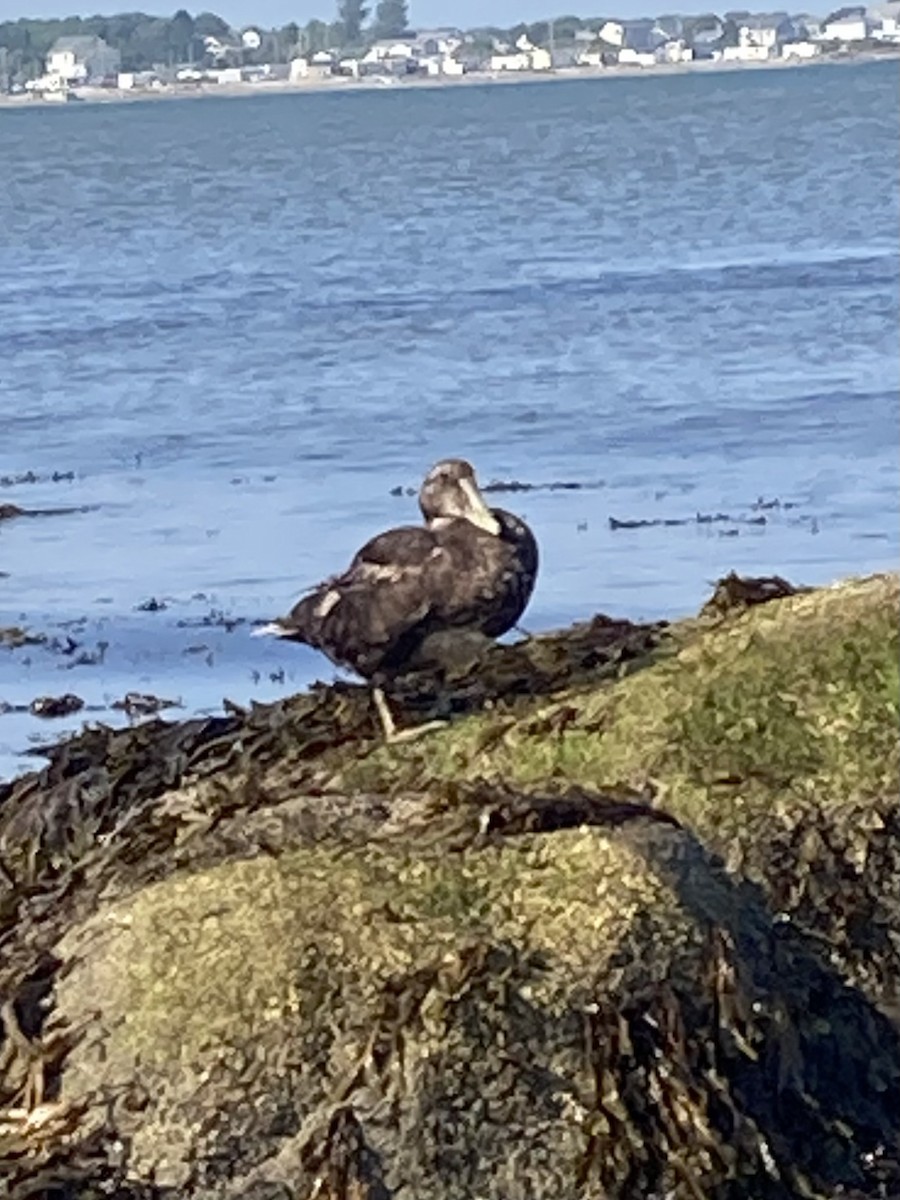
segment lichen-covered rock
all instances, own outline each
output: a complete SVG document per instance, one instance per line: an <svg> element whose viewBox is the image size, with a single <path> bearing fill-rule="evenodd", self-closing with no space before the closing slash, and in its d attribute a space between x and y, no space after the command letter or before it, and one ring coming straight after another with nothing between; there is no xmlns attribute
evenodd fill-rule
<svg viewBox="0 0 900 1200"><path fill-rule="evenodd" d="M633 810L615 830L617 802L586 804L582 815L598 825L538 833L478 834L508 799L488 793L457 801L452 814L419 812L410 798L373 813L367 838L300 834L303 808L326 804L341 812L340 796L293 802L283 852L169 879L101 909L64 939L58 952L73 965L56 987L57 1019L91 1032L69 1055L60 1098L65 1105L114 1096L117 1134L129 1144L128 1172L186 1195L241 1196L249 1183L286 1186L290 1196L311 1196L343 1154L371 1195L434 1197L777 1195L833 1195L835 1187L874 1185L900 1109L896 1030L817 955L817 947L777 918L754 886L737 884L690 834Z"/></svg>
<svg viewBox="0 0 900 1200"><path fill-rule="evenodd" d="M665 629L603 620L495 653L461 680L406 681L393 699L411 714L469 713L420 743L380 747L364 692L341 688L218 720L85 734L59 750L45 773L0 790L0 1182L11 1200L178 1197L217 1200L568 1198L880 1198L900 1194L900 852L898 848L898 579L890 575L744 606Z"/></svg>

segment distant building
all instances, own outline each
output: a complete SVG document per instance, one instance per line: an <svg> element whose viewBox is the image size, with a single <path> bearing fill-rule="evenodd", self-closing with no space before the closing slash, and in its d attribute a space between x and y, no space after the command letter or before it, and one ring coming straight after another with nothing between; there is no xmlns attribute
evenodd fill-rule
<svg viewBox="0 0 900 1200"><path fill-rule="evenodd" d="M783 43L792 39L794 35L794 26L787 14L782 12L772 14L743 16L738 22L738 46L734 48L742 53L738 56L725 57L741 57L748 61L764 59L777 56Z"/></svg>
<svg viewBox="0 0 900 1200"><path fill-rule="evenodd" d="M318 51L308 59L307 77L313 79L321 79L330 78L335 72L335 64L333 56L328 51Z"/></svg>
<svg viewBox="0 0 900 1200"><path fill-rule="evenodd" d="M614 20L609 20L602 25L597 35L601 41L612 47L621 47L624 42L624 28L622 23Z"/></svg>
<svg viewBox="0 0 900 1200"><path fill-rule="evenodd" d="M649 19L622 20L622 40L620 44L622 48L641 54L652 53L667 40L667 35L661 32L657 27L657 22Z"/></svg>
<svg viewBox="0 0 900 1200"><path fill-rule="evenodd" d="M256 29L251 27L244 30L241 34L241 43L244 49L252 52L260 49L263 39L261 33Z"/></svg>
<svg viewBox="0 0 900 1200"><path fill-rule="evenodd" d="M600 68L605 65L605 54L603 50L595 47L580 52L577 56L576 61L577 65L587 67Z"/></svg>
<svg viewBox="0 0 900 1200"><path fill-rule="evenodd" d="M684 20L679 16L664 16L656 19L654 23L654 29L658 36L666 42L678 41L684 38Z"/></svg>
<svg viewBox="0 0 900 1200"><path fill-rule="evenodd" d="M463 34L456 28L442 28L430 30L420 30L415 33L412 44L413 55L420 59L431 58L441 60L448 58L463 44Z"/></svg>
<svg viewBox="0 0 900 1200"><path fill-rule="evenodd" d="M227 42L213 35L207 35L203 40L204 54L210 65L216 66L237 65L241 60L242 46Z"/></svg>
<svg viewBox="0 0 900 1200"><path fill-rule="evenodd" d="M524 51L513 53L504 53L491 56L489 65L492 71L523 71L529 69L529 57Z"/></svg>
<svg viewBox="0 0 900 1200"><path fill-rule="evenodd" d="M119 72L117 78L117 88L121 91L127 91L147 89L156 90L162 90L164 85L155 71L150 70L135 72ZM185 77L184 72L177 72L176 79L181 83ZM196 76L201 77L199 72L195 72Z"/></svg>
<svg viewBox="0 0 900 1200"><path fill-rule="evenodd" d="M552 68L556 70L569 70L584 65L583 61L585 54L589 54L590 50L580 49L576 42L569 46L554 47L551 53Z"/></svg>
<svg viewBox="0 0 900 1200"><path fill-rule="evenodd" d="M650 51L642 51L627 47L623 47L619 52L618 61L621 66L636 66L644 68L656 66L656 54Z"/></svg>
<svg viewBox="0 0 900 1200"><path fill-rule="evenodd" d="M694 55L693 49L687 45L683 38L668 41L656 51L657 61L670 64L687 63L693 61Z"/></svg>
<svg viewBox="0 0 900 1200"><path fill-rule="evenodd" d="M900 40L900 0L890 0L888 2L869 9L867 13L873 37L878 40L895 42Z"/></svg>
<svg viewBox="0 0 900 1200"><path fill-rule="evenodd" d="M828 17L823 27L822 34L823 38L828 41L852 42L865 40L871 35L871 27L864 7L842 9Z"/></svg>
<svg viewBox="0 0 900 1200"><path fill-rule="evenodd" d="M412 41L404 39L380 39L373 43L361 60L363 63L370 64L382 63L391 60L406 61L414 57L414 46Z"/></svg>
<svg viewBox="0 0 900 1200"><path fill-rule="evenodd" d="M784 43L781 48L781 54L784 59L798 59L807 60L816 57L821 51L820 45L814 42L802 40L801 41Z"/></svg>
<svg viewBox="0 0 900 1200"><path fill-rule="evenodd" d="M463 63L450 56L430 56L418 58L420 68L430 77L445 76L462 76L465 72Z"/></svg>
<svg viewBox="0 0 900 1200"><path fill-rule="evenodd" d="M531 44L526 35L522 34L517 41L515 52L497 54L491 57L490 66L492 71L522 71L526 70L537 71L549 70L552 66L552 60L549 51Z"/></svg>
<svg viewBox="0 0 900 1200"><path fill-rule="evenodd" d="M798 34L801 39L815 39L821 36L822 29L824 22L822 18L808 14L801 14L793 18L794 25Z"/></svg>
<svg viewBox="0 0 900 1200"><path fill-rule="evenodd" d="M796 24L784 11L768 14L729 13L727 19L737 28L737 44L719 46L723 61L734 61L757 62L779 57L782 45L796 40L799 36Z"/></svg>
<svg viewBox="0 0 900 1200"><path fill-rule="evenodd" d="M96 36L67 36L58 38L51 48L46 60L46 71L48 76L57 76L67 84L80 83L117 75L121 61L120 51L111 47L101 38Z"/></svg>
<svg viewBox="0 0 900 1200"><path fill-rule="evenodd" d="M714 15L708 15L693 21L689 42L693 49L695 58L703 60L709 60L720 54L725 42L725 27L720 18Z"/></svg>

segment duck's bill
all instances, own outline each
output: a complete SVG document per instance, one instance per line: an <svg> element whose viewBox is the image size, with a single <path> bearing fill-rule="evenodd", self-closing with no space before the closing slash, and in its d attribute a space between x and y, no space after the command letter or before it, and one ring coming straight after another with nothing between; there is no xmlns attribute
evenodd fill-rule
<svg viewBox="0 0 900 1200"><path fill-rule="evenodd" d="M474 483L467 479L462 479L459 484L466 501L464 515L471 523L493 535L499 534L500 530L499 523L485 502Z"/></svg>

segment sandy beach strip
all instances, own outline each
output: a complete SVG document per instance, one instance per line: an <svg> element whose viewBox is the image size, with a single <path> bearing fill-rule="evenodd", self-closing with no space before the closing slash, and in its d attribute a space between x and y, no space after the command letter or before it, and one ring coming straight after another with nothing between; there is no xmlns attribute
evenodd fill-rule
<svg viewBox="0 0 900 1200"><path fill-rule="evenodd" d="M809 60L775 59L759 62L727 62L706 60L677 64L660 64L655 67L619 66L602 68L580 67L540 71L479 72L461 76L385 77L373 76L357 79L347 76L336 76L295 81L281 80L234 83L169 84L162 87L129 90L92 86L74 87L71 94L79 101L95 103L127 103L160 100L202 99L211 97L234 98L276 94L293 95L371 91L398 91L412 89L452 89L462 87L542 83L579 80L606 81L629 78L652 78L689 75L807 68L825 65L852 65L897 60L900 56L899 45L888 50L825 54ZM0 108L66 107L58 100L50 100L27 92L14 95L0 95Z"/></svg>

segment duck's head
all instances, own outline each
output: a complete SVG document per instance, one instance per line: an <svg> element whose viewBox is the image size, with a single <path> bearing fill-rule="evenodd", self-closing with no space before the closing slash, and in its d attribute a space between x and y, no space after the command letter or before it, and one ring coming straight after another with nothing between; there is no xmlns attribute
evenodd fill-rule
<svg viewBox="0 0 900 1200"><path fill-rule="evenodd" d="M460 459L447 459L439 462L429 471L422 485L419 495L420 508L427 523L454 518L462 518L479 528L495 536L500 533L500 524L484 500L480 492L473 467L467 461Z"/></svg>

